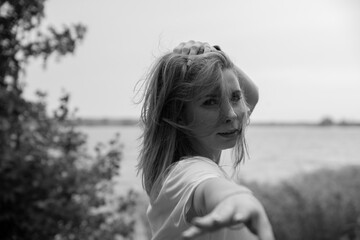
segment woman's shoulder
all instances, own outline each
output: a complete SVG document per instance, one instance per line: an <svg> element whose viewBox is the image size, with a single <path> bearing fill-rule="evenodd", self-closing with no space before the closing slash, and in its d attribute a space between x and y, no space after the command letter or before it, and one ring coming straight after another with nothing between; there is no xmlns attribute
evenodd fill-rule
<svg viewBox="0 0 360 240"><path fill-rule="evenodd" d="M188 173L189 174L196 172L203 171L216 171L220 170L220 167L214 162L212 160L205 157L197 156L193 156L189 157L183 158L176 162L171 165L168 169L166 176L168 177L172 175Z"/></svg>
<svg viewBox="0 0 360 240"><path fill-rule="evenodd" d="M172 164L168 169L167 173L164 177L162 182L158 182L153 188L152 195L153 197L150 199L156 199L160 195L165 195L169 196L180 195L184 192L194 188L203 181L212 178L224 178L229 179L226 173L214 162L210 159L204 157L198 156L184 158L177 162Z"/></svg>
<svg viewBox="0 0 360 240"><path fill-rule="evenodd" d="M206 166L218 168L219 167L215 162L208 158L200 156L192 156L190 157L185 157L173 164L172 168L178 168L187 167L192 166L190 167L201 166Z"/></svg>
<svg viewBox="0 0 360 240"><path fill-rule="evenodd" d="M173 164L170 168L165 181L167 182L175 179L176 180L192 181L195 179L211 176L216 177L224 177L225 175L222 169L214 162L210 159L204 157L198 156L194 156L192 157L188 157L184 158L177 162Z"/></svg>
<svg viewBox="0 0 360 240"><path fill-rule="evenodd" d="M198 156L192 156L190 157L185 157L176 162L172 163L166 170L163 174L154 185L152 191L152 195L157 196L161 190L165 188L170 185L173 186L177 186L181 184L187 184L195 181L194 179L201 178L204 174L208 175L209 174L213 175L220 176L220 172L219 172L217 164L210 159L204 157Z"/></svg>

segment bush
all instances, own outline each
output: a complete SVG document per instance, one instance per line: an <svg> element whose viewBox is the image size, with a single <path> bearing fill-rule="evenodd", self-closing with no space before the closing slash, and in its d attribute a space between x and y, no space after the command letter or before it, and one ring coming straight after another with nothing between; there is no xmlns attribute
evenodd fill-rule
<svg viewBox="0 0 360 240"><path fill-rule="evenodd" d="M296 177L289 182L283 182L277 185L271 185L252 183L244 183L252 189L254 193L264 205L267 212L272 223L275 235L277 240L301 240L305 239L318 240L360 239L360 166L349 166L336 170L321 170Z"/></svg>
<svg viewBox="0 0 360 240"><path fill-rule="evenodd" d="M83 25L79 24L68 27L64 27L63 31L56 31L54 27L49 28L48 34L44 34L38 29L44 16L44 0L29 0L25 1L0 1L0 214L1 240L40 240L63 240L67 239L110 240L118 237L133 239L134 225L133 211L138 195L131 191L125 196L118 198L113 195L114 178L119 172L121 156L121 145L117 136L106 146L98 146L94 157L87 153L85 148L86 136L75 128L74 117L70 116L68 107L69 95L65 94L61 99L59 109L51 116L47 113L45 93L38 92L38 101L28 101L22 97L22 85L18 80L25 70L28 60L35 57L42 57L45 63L50 56L55 54L59 57L73 53L79 41L83 39L86 29Z"/></svg>
<svg viewBox="0 0 360 240"><path fill-rule="evenodd" d="M66 104L68 97L63 97L61 108L61 113L57 111L57 117L51 118L46 116L44 102L40 101L38 103L22 101L23 109L19 115L15 126L2 115L2 122L0 134L5 144L1 144L0 151L0 223L2 230L2 239L113 239L117 234L131 239L134 228L134 221L132 217L132 210L135 204L136 194L130 191L128 196L113 200L114 177L118 175L121 156L121 147L118 137L111 141L108 146L103 145L96 148L96 157L89 155L85 150L86 136L77 130L72 122L64 115L67 110ZM116 203L113 208L108 208L111 201ZM1 98L0 103L3 103L10 98Z"/></svg>

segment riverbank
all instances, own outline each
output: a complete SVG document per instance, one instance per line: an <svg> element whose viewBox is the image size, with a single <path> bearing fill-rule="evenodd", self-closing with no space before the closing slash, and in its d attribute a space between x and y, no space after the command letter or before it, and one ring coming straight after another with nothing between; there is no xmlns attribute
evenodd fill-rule
<svg viewBox="0 0 360 240"><path fill-rule="evenodd" d="M336 170L324 169L309 173L299 175L292 177L291 181L281 181L276 184L271 184L243 181L242 184L248 186L264 206L270 219L277 240L325 239L330 240L348 240L360 238L360 166L347 166ZM147 197L144 194L139 199L138 211L136 217L137 221L135 239L144 240L150 239L151 233L146 218Z"/></svg>
<svg viewBox="0 0 360 240"><path fill-rule="evenodd" d="M303 121L294 121L290 122L282 121L259 121L251 122L251 126L273 126L292 127L296 126L301 127L316 127L320 126L325 127L335 126L346 127L360 127L360 122L351 120L344 120L336 121L326 118L317 122ZM79 118L73 121L76 125L86 127L96 127L117 126L140 126L141 124L139 119L133 118L123 118L119 119L113 118Z"/></svg>
<svg viewBox="0 0 360 240"><path fill-rule="evenodd" d="M270 203L283 205L283 201L293 203L292 207L302 210L302 205L292 198L291 193L297 194L298 190L290 185L300 176L308 176L319 171L333 171L351 165L360 165L359 157L360 127L309 127L295 126L291 127L273 126L256 126L251 124L246 133L250 157L240 167L241 184L254 182L269 189L274 189L274 200ZM123 153L120 165L120 174L116 190L119 195L130 189L134 189L140 194L138 200L143 203L138 205L139 209L136 213L137 223L146 223L145 209L147 202L147 197L141 186L141 179L136 173L136 166L140 143L141 128L137 126L127 126L115 127L108 126L104 127L81 127L82 131L88 135L88 149L92 148L99 142L108 142L116 133L120 133L120 141L123 145ZM139 236L133 239L142 240L148 233L148 229L145 224L136 224L136 230ZM230 151L225 151L222 155L222 167L231 169ZM313 180L323 184L325 190L320 190L315 194L321 195L328 190L326 174L322 174L321 180ZM281 182L285 183L283 191L275 187ZM297 222L298 215L294 215L290 222ZM317 184L308 182L305 186L310 187ZM341 186L339 185L335 188L350 188L346 185ZM358 175L349 177L350 182L352 178L359 179ZM329 184L329 190L334 189ZM329 194L330 199L335 197ZM340 194L347 194L345 191ZM291 212L291 208L286 210ZM263 185L268 183L272 185Z"/></svg>

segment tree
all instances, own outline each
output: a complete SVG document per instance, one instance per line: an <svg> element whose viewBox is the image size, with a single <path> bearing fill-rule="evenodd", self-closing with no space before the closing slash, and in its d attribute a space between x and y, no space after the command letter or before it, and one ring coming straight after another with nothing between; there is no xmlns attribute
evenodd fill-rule
<svg viewBox="0 0 360 240"><path fill-rule="evenodd" d="M332 118L330 117L326 117L322 118L319 124L321 126L331 126L335 124Z"/></svg>
<svg viewBox="0 0 360 240"><path fill-rule="evenodd" d="M114 239L115 235L132 239L134 223L131 217L131 210L134 206L136 194L131 190L126 198L119 199L118 205L110 209L108 204L113 188L113 180L120 170L121 150L118 136L105 147L97 147L95 158L87 153L84 147L86 136L76 129L73 118L68 109L69 95L65 94L60 100L59 108L52 117L47 114L46 103L46 94L38 92L38 101L28 101L22 96L23 87L19 80L25 71L28 63L32 58L42 58L45 64L53 54L58 58L73 53L78 45L84 38L87 29L82 23L64 27L61 32L50 26L45 34L39 29L44 18L45 0L0 0L0 219L1 239L57 239Z"/></svg>

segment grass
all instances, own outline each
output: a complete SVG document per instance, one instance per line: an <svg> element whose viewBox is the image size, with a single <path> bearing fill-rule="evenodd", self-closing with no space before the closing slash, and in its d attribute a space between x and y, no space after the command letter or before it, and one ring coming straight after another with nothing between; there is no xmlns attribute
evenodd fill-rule
<svg viewBox="0 0 360 240"><path fill-rule="evenodd" d="M262 184L254 182L241 181L241 184L248 186L253 192L256 197L262 202L269 216L277 240L360 240L360 166L349 166L334 170L326 169L293 177L293 178L279 183L275 185ZM151 232L147 223L145 212L147 201L143 199L139 208L141 223L145 228L143 231L146 239L150 239Z"/></svg>
<svg viewBox="0 0 360 240"><path fill-rule="evenodd" d="M320 170L316 172L297 176L290 181L284 181L276 185L270 185L248 182L242 183L249 187L263 204L269 216L277 240L341 240L360 239L360 166L349 166L336 170Z"/></svg>

